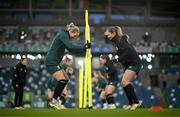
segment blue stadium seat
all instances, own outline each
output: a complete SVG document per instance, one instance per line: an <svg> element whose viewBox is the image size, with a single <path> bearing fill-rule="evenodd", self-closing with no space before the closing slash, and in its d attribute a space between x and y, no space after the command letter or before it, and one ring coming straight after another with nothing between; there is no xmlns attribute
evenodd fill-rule
<svg viewBox="0 0 180 117"><path fill-rule="evenodd" d="M40 108L47 104L46 103L47 98L46 96L47 82L49 77L51 77L44 67L40 68L36 68L34 69L32 68L28 69L27 80L24 97L24 102L30 102L28 103L32 105L26 105L27 107L31 107ZM144 87L140 81L138 77L133 80L133 85L139 99L143 100L143 107L150 107L156 105L160 105L159 101L156 96L153 87L150 86ZM9 71L11 70L8 68L4 68L0 69L0 91L3 95L8 94L8 101L13 101L13 97L14 93L12 92L12 88L10 82L11 77ZM173 84L173 85L168 87L164 90L164 94L168 103L170 108L179 108L180 106L180 86ZM68 84L69 93L69 97L67 100L66 106L71 108L76 106L75 99L75 80L76 80L75 76L71 76L70 80ZM117 88L114 94L115 98L116 105L119 107L123 107L128 104L128 101L123 89L119 83ZM95 105L98 107L102 107L102 103L99 99L99 95L95 88L94 83L93 85L93 105ZM30 103L34 101L33 96L33 94L38 96L39 97L43 97L41 101L38 104L37 100L36 103L32 104L33 103ZM118 71L119 75L118 76L120 80L122 77L122 71Z"/></svg>

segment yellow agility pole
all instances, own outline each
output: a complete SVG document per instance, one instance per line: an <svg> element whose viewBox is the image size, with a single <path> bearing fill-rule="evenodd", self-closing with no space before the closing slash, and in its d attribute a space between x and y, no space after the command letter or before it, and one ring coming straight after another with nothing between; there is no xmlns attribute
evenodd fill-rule
<svg viewBox="0 0 180 117"><path fill-rule="evenodd" d="M85 75L83 79L83 108L86 108L87 104L87 75L86 62L85 64ZM86 60L86 59L85 58L85 60Z"/></svg>
<svg viewBox="0 0 180 117"><path fill-rule="evenodd" d="M83 106L83 84L84 70L84 66L83 63L80 67L79 72L79 108L82 108Z"/></svg>
<svg viewBox="0 0 180 117"><path fill-rule="evenodd" d="M91 49L87 49L86 53L86 57L85 70L85 82L87 81L87 86L85 83L85 89L87 88L88 90L88 107L91 108L92 108L92 79L91 72L92 74L91 69L91 55L92 57L91 53ZM86 22L85 31L85 43L89 42L89 43L91 42L90 37L90 29L88 21L88 10L85 10L85 24ZM86 94L83 95L86 95L87 96Z"/></svg>

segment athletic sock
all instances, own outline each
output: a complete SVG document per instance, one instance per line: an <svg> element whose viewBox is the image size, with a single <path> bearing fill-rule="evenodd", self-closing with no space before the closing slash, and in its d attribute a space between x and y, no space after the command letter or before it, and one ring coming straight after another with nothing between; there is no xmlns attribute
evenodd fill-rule
<svg viewBox="0 0 180 117"><path fill-rule="evenodd" d="M124 87L123 88L125 93L128 99L129 105L132 105L133 103L133 101L131 97L128 92L127 87L128 86Z"/></svg>
<svg viewBox="0 0 180 117"><path fill-rule="evenodd" d="M52 98L48 98L47 101L48 103L52 101Z"/></svg>
<svg viewBox="0 0 180 117"><path fill-rule="evenodd" d="M106 103L106 99L102 99L101 101L103 104Z"/></svg>
<svg viewBox="0 0 180 117"><path fill-rule="evenodd" d="M68 81L66 80L60 80L56 82L58 83L57 84L55 88L53 98L57 100L58 96L61 95L62 92Z"/></svg>
<svg viewBox="0 0 180 117"><path fill-rule="evenodd" d="M103 108L106 109L107 107L106 99L102 99L101 101L103 105Z"/></svg>
<svg viewBox="0 0 180 117"><path fill-rule="evenodd" d="M113 94L108 94L110 95L107 95L106 99L108 104L114 104L114 99Z"/></svg>
<svg viewBox="0 0 180 117"><path fill-rule="evenodd" d="M126 87L127 89L127 91L131 98L133 102L133 103L138 104L139 102L137 98L136 94L132 85L130 84L129 83Z"/></svg>
<svg viewBox="0 0 180 117"><path fill-rule="evenodd" d="M64 105L66 101L66 98L63 96L60 97L61 103L63 105Z"/></svg>

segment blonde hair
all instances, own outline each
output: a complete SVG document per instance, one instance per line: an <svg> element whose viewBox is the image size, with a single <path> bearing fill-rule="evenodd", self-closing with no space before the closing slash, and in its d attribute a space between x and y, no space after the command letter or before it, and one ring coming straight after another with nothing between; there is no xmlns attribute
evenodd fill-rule
<svg viewBox="0 0 180 117"><path fill-rule="evenodd" d="M65 61L73 61L72 55L67 54L63 56L62 60Z"/></svg>
<svg viewBox="0 0 180 117"><path fill-rule="evenodd" d="M113 26L108 28L107 27L107 31L112 33L116 33L117 36L120 37L124 34L123 33L121 27L117 26Z"/></svg>
<svg viewBox="0 0 180 117"><path fill-rule="evenodd" d="M72 22L65 27L67 27L67 31L76 32L80 33L79 27L73 24L75 23Z"/></svg>

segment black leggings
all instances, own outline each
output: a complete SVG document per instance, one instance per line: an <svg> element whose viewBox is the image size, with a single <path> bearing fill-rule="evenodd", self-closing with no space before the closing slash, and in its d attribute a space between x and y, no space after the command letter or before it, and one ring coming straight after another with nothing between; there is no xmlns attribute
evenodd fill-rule
<svg viewBox="0 0 180 117"><path fill-rule="evenodd" d="M22 103L23 95L24 90L23 92L24 87L22 86L17 87L13 86L14 88L15 93L14 102L14 106L16 107L20 107Z"/></svg>

